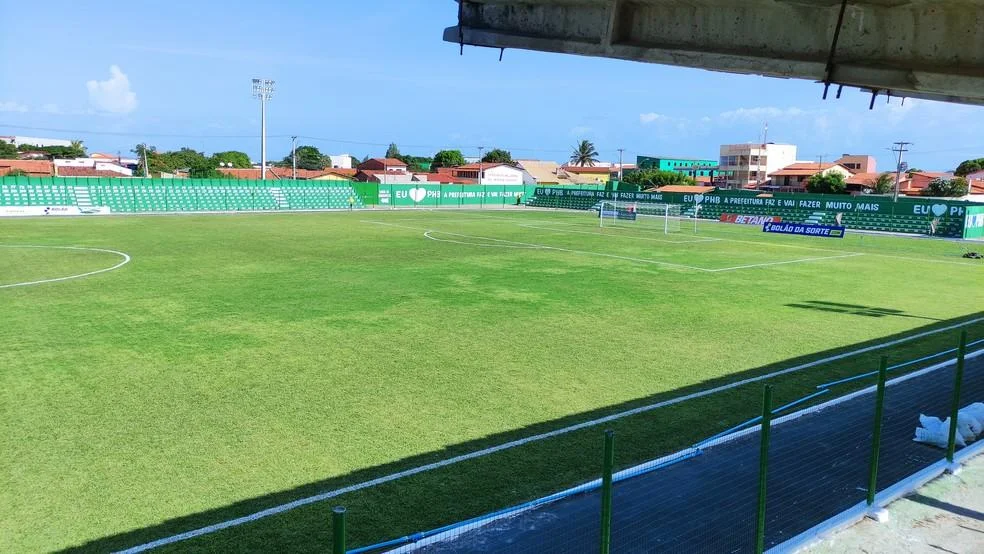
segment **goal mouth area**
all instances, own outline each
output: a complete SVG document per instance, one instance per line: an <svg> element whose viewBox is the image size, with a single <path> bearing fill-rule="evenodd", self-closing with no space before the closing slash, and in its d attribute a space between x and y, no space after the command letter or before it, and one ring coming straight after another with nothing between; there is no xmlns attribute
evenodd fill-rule
<svg viewBox="0 0 984 554"><path fill-rule="evenodd" d="M642 229L649 229L667 234L681 231L682 206L678 204L637 202L633 201L606 201L599 202L595 207L600 227L630 226Z"/></svg>

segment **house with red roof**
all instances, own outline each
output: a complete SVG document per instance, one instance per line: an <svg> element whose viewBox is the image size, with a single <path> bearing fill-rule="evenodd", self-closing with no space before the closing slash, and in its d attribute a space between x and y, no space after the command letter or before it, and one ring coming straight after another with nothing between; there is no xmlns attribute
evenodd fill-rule
<svg viewBox="0 0 984 554"><path fill-rule="evenodd" d="M770 190L782 192L806 192L806 186L809 178L817 174L826 175L833 173L841 174L846 179L852 175L851 171L839 164L831 163L798 162L786 166L779 170L769 174L770 181L769 185L758 187L764 190Z"/></svg>
<svg viewBox="0 0 984 554"><path fill-rule="evenodd" d="M54 167L51 161L43 160L12 160L0 159L0 177L13 172L17 173L22 172L28 176L35 177L45 177L52 176Z"/></svg>
<svg viewBox="0 0 984 554"><path fill-rule="evenodd" d="M391 158L372 158L361 163L357 166L357 170L385 171L398 172L406 173L408 169L408 165L399 159Z"/></svg>

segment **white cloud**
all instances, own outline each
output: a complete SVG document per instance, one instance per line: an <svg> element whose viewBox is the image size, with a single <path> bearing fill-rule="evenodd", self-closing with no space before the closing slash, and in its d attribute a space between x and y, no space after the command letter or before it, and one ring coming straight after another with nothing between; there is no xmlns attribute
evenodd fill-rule
<svg viewBox="0 0 984 554"><path fill-rule="evenodd" d="M62 113L58 105L54 103L46 103L39 108L42 113L54 114L58 114Z"/></svg>
<svg viewBox="0 0 984 554"><path fill-rule="evenodd" d="M27 112L28 110L27 106L19 103L15 101L0 101L0 112Z"/></svg>
<svg viewBox="0 0 984 554"><path fill-rule="evenodd" d="M588 134L593 128L586 126L576 126L570 129L570 134L574 136L582 136Z"/></svg>
<svg viewBox="0 0 984 554"><path fill-rule="evenodd" d="M794 107L782 108L771 106L765 107L741 108L733 110L722 112L719 116L722 120L730 122L735 121L754 121L758 122L768 120L777 120L788 119L803 116L809 113L805 110Z"/></svg>
<svg viewBox="0 0 984 554"><path fill-rule="evenodd" d="M138 104L135 92L130 89L130 83L128 78L117 65L111 65L110 70L110 78L104 81L89 80L86 84L89 95L89 102L96 109L100 111L119 114L126 114L135 110Z"/></svg>
<svg viewBox="0 0 984 554"><path fill-rule="evenodd" d="M660 120L664 120L668 119L667 116L654 112L649 112L640 114L639 119L642 124L650 124Z"/></svg>

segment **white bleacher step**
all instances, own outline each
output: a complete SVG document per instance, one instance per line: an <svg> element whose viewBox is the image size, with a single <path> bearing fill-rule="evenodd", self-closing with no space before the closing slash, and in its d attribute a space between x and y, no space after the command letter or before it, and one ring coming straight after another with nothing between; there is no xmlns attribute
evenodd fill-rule
<svg viewBox="0 0 984 554"><path fill-rule="evenodd" d="M92 207L90 192L88 187L77 186L73 187L76 200L76 205L81 208L85 208Z"/></svg>
<svg viewBox="0 0 984 554"><path fill-rule="evenodd" d="M289 203L281 188L277 187L271 187L270 190L271 194L276 202L279 209L285 210L290 208Z"/></svg>
<svg viewBox="0 0 984 554"><path fill-rule="evenodd" d="M825 212L814 212L808 217L804 221L804 223L811 224L820 224L825 216Z"/></svg>

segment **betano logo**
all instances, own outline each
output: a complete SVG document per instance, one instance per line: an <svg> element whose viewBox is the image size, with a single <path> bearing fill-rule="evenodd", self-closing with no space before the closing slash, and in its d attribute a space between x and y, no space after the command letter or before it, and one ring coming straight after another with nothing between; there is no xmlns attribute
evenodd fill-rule
<svg viewBox="0 0 984 554"><path fill-rule="evenodd" d="M777 223L781 222L781 217L777 216L753 215L743 215L728 213L722 213L719 220L722 222L738 224L758 225L762 225L765 223Z"/></svg>

